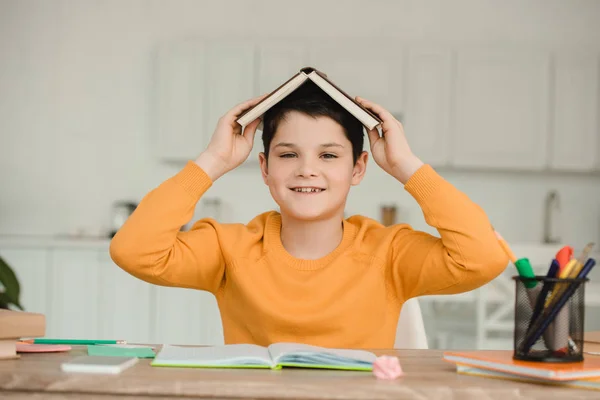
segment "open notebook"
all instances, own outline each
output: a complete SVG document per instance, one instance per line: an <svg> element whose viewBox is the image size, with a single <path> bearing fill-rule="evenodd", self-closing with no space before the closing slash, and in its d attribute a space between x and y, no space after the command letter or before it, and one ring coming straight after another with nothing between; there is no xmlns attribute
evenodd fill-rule
<svg viewBox="0 0 600 400"><path fill-rule="evenodd" d="M332 369L372 371L372 365L376 358L375 354L361 350L333 349L294 343L276 343L266 347L248 344L236 344L219 346L199 347L187 347L168 345L164 345L151 364L152 366L171 367L237 368L262 368L279 369L283 367L319 368Z"/></svg>

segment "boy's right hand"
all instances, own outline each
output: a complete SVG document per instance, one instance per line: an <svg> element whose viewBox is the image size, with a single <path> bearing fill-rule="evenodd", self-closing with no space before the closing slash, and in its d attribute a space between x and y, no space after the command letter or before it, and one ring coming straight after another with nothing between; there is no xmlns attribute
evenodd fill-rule
<svg viewBox="0 0 600 400"><path fill-rule="evenodd" d="M240 165L247 159L252 149L256 130L262 119L258 118L246 126L242 136L242 128L236 121L239 116L245 111L255 105L267 95L265 94L240 104L230 110L218 120L217 126L209 143L205 151L196 159L195 163L202 168L213 182L221 176Z"/></svg>

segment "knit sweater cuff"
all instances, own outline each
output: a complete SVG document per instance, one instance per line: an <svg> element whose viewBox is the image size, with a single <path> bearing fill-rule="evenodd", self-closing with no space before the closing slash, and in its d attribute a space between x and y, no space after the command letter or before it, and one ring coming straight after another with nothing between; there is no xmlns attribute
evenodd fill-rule
<svg viewBox="0 0 600 400"><path fill-rule="evenodd" d="M183 169L175 175L174 180L189 194L194 198L198 199L211 187L213 183L211 179L202 168L192 161L188 161Z"/></svg>
<svg viewBox="0 0 600 400"><path fill-rule="evenodd" d="M404 187L415 199L420 204L425 201L443 185L444 179L428 164L424 164L410 177Z"/></svg>

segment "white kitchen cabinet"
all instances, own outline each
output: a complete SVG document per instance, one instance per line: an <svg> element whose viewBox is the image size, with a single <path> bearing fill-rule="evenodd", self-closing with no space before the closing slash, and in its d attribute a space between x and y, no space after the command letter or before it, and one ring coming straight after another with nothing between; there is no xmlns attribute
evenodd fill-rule
<svg viewBox="0 0 600 400"><path fill-rule="evenodd" d="M337 42L311 45L309 55L310 65L322 71L338 86L352 97L359 96L374 102L385 108L400 120L402 119L404 100L404 67L404 53L402 47L392 44L381 47L376 46L371 42Z"/></svg>
<svg viewBox="0 0 600 400"><path fill-rule="evenodd" d="M156 320L154 330L154 336L158 342L173 344L199 344L203 345L218 344L223 344L222 324L216 300L212 294L207 292L189 289L166 287L157 287L156 306Z"/></svg>
<svg viewBox="0 0 600 400"><path fill-rule="evenodd" d="M99 305L104 288L99 283L99 273L97 251L92 249L55 249L50 252L50 263L51 267L49 277L51 296L47 322L47 336L50 337L83 339L92 338L97 335L103 320Z"/></svg>
<svg viewBox="0 0 600 400"><path fill-rule="evenodd" d="M220 344L224 342L220 313L214 296L207 292L189 289L165 287L147 283L125 272L111 261L108 249L108 241L87 246L80 243L50 240L39 244L28 245L0 244L0 254L14 270L21 285L21 302L27 311L43 313L46 317L46 337L92 339L122 339L131 342L197 344Z"/></svg>
<svg viewBox="0 0 600 400"><path fill-rule="evenodd" d="M154 315L153 310L155 303L155 294L156 290L154 286L129 274L114 264L107 252L100 251L97 256L99 269L98 285L100 289L100 295L99 314L102 318L98 333L99 337L105 339L125 339L132 342L148 343L153 341L152 333L154 325Z"/></svg>
<svg viewBox="0 0 600 400"><path fill-rule="evenodd" d="M207 77L206 104L207 113L204 128L205 145L207 145L220 117L237 105L258 95L256 75L256 49L252 43L240 42L218 42L206 45L206 65Z"/></svg>
<svg viewBox="0 0 600 400"><path fill-rule="evenodd" d="M546 167L548 152L549 58L548 54L525 51L485 51L459 51L458 54L451 164L455 166L464 167L491 168L525 170L540 170Z"/></svg>
<svg viewBox="0 0 600 400"><path fill-rule="evenodd" d="M553 64L552 50L531 48L476 48L447 46L433 43L425 46L414 43L383 42L376 44L363 40L278 39L232 39L191 40L162 45L156 61L156 90L154 134L158 158L181 163L194 158L204 150L214 131L219 117L235 105L252 97L272 91L305 66L317 67L351 96L359 95L382 105L403 123L412 150L431 165L473 169L589 171L600 168L599 85L599 54L592 52L570 53L558 52ZM261 131L257 131L252 152L244 164L255 167L262 148Z"/></svg>
<svg viewBox="0 0 600 400"><path fill-rule="evenodd" d="M155 126L154 139L156 153L159 158L166 161L180 161L194 158L202 151L205 144L206 111L206 92L207 88L204 44L192 41L187 42L164 45L157 52L155 75Z"/></svg>
<svg viewBox="0 0 600 400"><path fill-rule="evenodd" d="M160 158L169 161L183 161L196 158L207 146L214 131L219 118L236 105L257 95L255 48L252 43L223 41L211 42L191 41L165 45L159 51L157 60L156 121L157 129L156 148Z"/></svg>
<svg viewBox="0 0 600 400"><path fill-rule="evenodd" d="M442 49L412 49L408 56L408 67L406 87L407 96L406 103L406 110L403 123L407 139L412 151L420 157L424 162L436 166L442 166L447 164L450 156L450 115L451 103L452 55L450 51Z"/></svg>
<svg viewBox="0 0 600 400"><path fill-rule="evenodd" d="M20 285L20 301L25 311L45 314L49 311L48 302L50 297L48 281L50 269L46 268L48 259L47 252L42 249L23 248L0 248L0 255L9 265L16 275Z"/></svg>
<svg viewBox="0 0 600 400"><path fill-rule="evenodd" d="M554 120L552 132L550 167L557 170L586 171L592 170L600 164L600 128L598 121L600 108L598 96L599 64L597 54L562 54L557 57L555 62L554 97Z"/></svg>

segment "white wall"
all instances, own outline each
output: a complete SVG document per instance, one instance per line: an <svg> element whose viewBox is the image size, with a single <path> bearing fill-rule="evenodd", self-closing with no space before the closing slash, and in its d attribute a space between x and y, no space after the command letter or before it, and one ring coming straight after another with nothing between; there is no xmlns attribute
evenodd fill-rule
<svg viewBox="0 0 600 400"><path fill-rule="evenodd" d="M111 0L107 1L36 1L2 0L0 10L0 234L65 234L83 230L91 235L106 231L112 202L118 199L138 199L182 166L159 164L152 154L153 52L158 43L182 37L250 36L261 37L385 37L414 42L571 47L573 43L600 48L600 1L524 1L443 0L413 1L204 1ZM553 174L448 171L441 173L486 208L495 226L511 241L538 241L542 239L543 199L548 190L557 189L561 194L563 222L562 238L577 246L591 240L600 241L600 177ZM256 214L274 206L256 169L237 170L216 183L210 194L224 199L227 212L222 220L246 222ZM370 176L352 193L347 212L377 217L380 203L395 202L402 207L400 217L420 229L426 229L418 206L400 186L378 172L372 163ZM233 196L234 189L243 191L243 196ZM510 115L504 122L510 130Z"/></svg>

